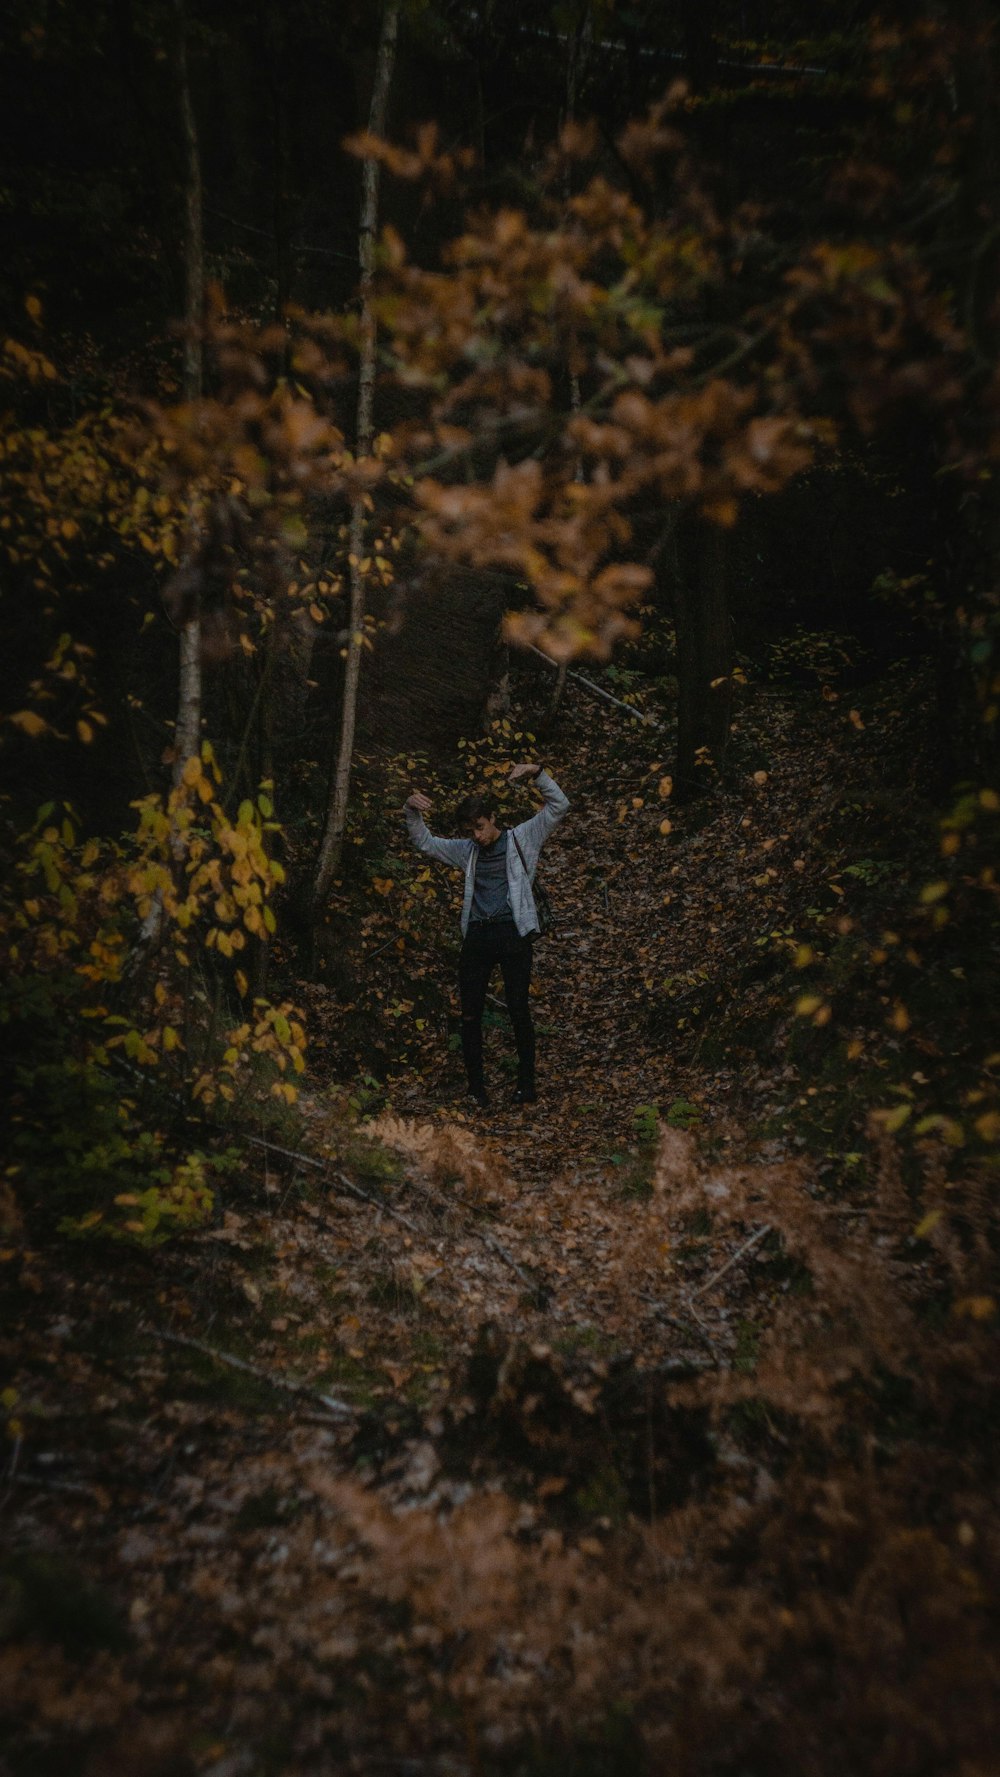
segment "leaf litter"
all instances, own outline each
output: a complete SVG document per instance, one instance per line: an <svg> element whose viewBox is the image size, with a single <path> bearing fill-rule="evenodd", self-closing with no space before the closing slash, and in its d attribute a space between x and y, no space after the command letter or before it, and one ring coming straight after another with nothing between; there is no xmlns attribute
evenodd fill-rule
<svg viewBox="0 0 1000 1777"><path fill-rule="evenodd" d="M560 931L536 950L541 1103L470 1116L440 1016L405 1031L375 1114L346 1122L342 1090L315 1088L303 1106L301 1150L272 1148L243 1181L219 1225L150 1257L116 1251L88 1270L54 1250L13 1254L5 1365L25 1428L5 1480L0 1662L14 1769L239 1773L560 1770L728 1771L759 1756L822 1772L871 1766L858 1751L893 1720L907 1723L895 1772L919 1771L925 1751L985 1769L998 1658L983 1611L999 1559L983 1477L948 1430L981 1409L995 1323L971 1311L929 1338L927 1302L987 1299L972 1239L912 1260L913 1194L885 1140L862 1197L832 1199L794 1124L761 1126L809 1077L781 1040L783 983L760 965L760 933L787 934L846 862L832 853L834 805L872 769L866 730L789 702L744 713L747 755L767 742L768 769L739 773L661 830L663 764L592 706L565 714L554 771L574 806L544 860ZM412 959L392 945L369 964L368 994L404 1006ZM422 967L447 1006L451 908L441 901ZM718 1050L712 1024L769 1012L779 1040ZM313 989L332 1079L343 1078L352 1027ZM886 1638L904 1610L911 1625L905 1676L894 1677ZM502 1079L507 1037L501 1021L488 1031L488 1059ZM839 788L803 807L803 777ZM813 1674L832 1657L838 1678L818 1697ZM935 1180L929 1163L922 1206L931 1237Z"/></svg>

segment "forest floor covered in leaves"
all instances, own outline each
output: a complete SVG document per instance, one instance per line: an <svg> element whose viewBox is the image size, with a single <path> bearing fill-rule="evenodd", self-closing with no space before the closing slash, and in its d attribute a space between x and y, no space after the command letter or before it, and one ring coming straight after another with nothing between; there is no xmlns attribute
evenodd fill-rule
<svg viewBox="0 0 1000 1777"><path fill-rule="evenodd" d="M411 862L400 820L389 886L353 960L348 1012L322 984L303 987L316 1059L300 1113L260 1132L208 1230L148 1254L5 1239L8 1314L1 1346L22 1432L3 1484L0 1671L9 1777L295 1777L334 1772L619 1774L994 1773L997 1733L995 1328L988 1191L973 1163L957 1174L928 1141L910 1167L867 1119L942 1055L933 1028L910 1014L924 995L957 1025L970 1009L917 952L905 1023L894 987L843 953L902 921L934 858L922 669L907 662L846 696L760 689L738 715L726 785L675 812L655 731L573 693L545 758L573 807L542 858L559 928L536 949L540 1104L515 1111L502 1007L487 1032L496 1108L470 1115L450 1034L455 907L444 895L400 950L391 933ZM822 986L796 1014L819 956L839 958L844 1025L834 1042ZM356 1046L378 1031L384 1077L365 1074ZM959 1229L942 1212L961 1195Z"/></svg>

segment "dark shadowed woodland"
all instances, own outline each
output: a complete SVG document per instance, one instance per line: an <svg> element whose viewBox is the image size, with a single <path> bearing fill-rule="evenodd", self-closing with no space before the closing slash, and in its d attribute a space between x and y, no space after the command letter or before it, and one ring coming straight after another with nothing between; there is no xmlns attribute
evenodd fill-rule
<svg viewBox="0 0 1000 1777"><path fill-rule="evenodd" d="M1000 611L1000 26L990 0L480 0L260 0L238 12L209 0L9 0L0 23L0 832L4 1134L0 1182L0 1777L997 1777L1000 1715L998 1451ZM466 1096L456 982L461 879L409 847L402 804L419 790L446 836L467 793L485 785L513 825L539 805L515 764L542 762L571 802L540 863L556 923L533 949L539 1102L513 1104L517 1060L498 976L483 1017L490 1109Z"/></svg>

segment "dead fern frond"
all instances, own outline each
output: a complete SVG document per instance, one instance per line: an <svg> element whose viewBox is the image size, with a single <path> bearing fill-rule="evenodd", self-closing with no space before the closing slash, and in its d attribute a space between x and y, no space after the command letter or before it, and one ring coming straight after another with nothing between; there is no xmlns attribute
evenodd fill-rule
<svg viewBox="0 0 1000 1777"><path fill-rule="evenodd" d="M508 1195L510 1187L504 1166L489 1141L454 1123L418 1122L385 1112L366 1125L367 1132L405 1157L428 1182L445 1191L460 1183L469 1200L477 1203Z"/></svg>

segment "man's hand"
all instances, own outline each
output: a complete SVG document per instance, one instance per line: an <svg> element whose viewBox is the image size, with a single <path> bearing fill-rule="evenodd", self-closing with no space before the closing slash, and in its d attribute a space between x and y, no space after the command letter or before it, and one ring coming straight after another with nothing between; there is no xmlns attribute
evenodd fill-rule
<svg viewBox="0 0 1000 1777"><path fill-rule="evenodd" d="M431 799L420 792L413 792L406 800L405 806L413 809L422 814L426 814L431 810L432 804Z"/></svg>
<svg viewBox="0 0 1000 1777"><path fill-rule="evenodd" d="M537 762L524 762L516 765L511 769L508 779L509 784L529 776L532 777L536 776L540 768Z"/></svg>

